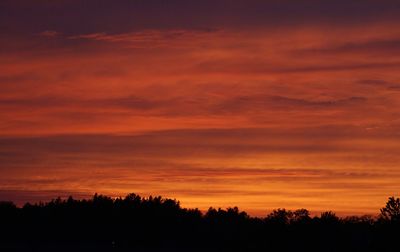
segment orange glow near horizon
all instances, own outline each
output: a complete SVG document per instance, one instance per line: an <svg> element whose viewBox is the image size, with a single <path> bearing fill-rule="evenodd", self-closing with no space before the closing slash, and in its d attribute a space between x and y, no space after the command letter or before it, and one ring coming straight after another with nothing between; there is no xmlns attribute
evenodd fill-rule
<svg viewBox="0 0 400 252"><path fill-rule="evenodd" d="M219 27L215 29L143 29L139 31L116 32L66 33L50 29L31 35L30 40L16 36L1 40L0 45L11 49L1 52L0 69L0 200L12 200L18 202L44 200L61 195L89 196L96 192L112 196L122 196L131 192L143 195L160 195L180 200L183 206L200 208L237 206L251 214L262 216L274 208L306 208L316 213L330 209L340 214L377 214L389 195L398 195L400 188L400 72L399 35L396 24L381 21L369 24L285 26L279 29L257 27L251 28ZM19 45L28 45L23 51Z"/></svg>

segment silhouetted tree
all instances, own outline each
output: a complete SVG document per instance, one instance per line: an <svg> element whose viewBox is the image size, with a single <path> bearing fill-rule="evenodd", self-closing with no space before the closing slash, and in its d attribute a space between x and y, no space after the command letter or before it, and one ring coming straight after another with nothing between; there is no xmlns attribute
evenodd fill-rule
<svg viewBox="0 0 400 252"><path fill-rule="evenodd" d="M385 222L380 221L369 216L338 218L334 212L324 212L318 217L311 218L308 210L300 209L293 211L282 209L275 209L264 218L251 217L236 207L224 209L210 208L204 215L197 209L183 209L177 200L151 196L145 199L135 194L130 194L123 198L113 198L96 194L90 199L77 200L70 197L66 199L58 198L50 201L33 204L26 203L21 209L10 202L0 202L0 251L79 251L155 251L196 251L305 251L309 252L324 251L336 252L349 251L377 252L384 251L398 251L396 243L391 242L400 236L398 223L400 200L390 197L385 207L381 209L381 217Z"/></svg>
<svg viewBox="0 0 400 252"><path fill-rule="evenodd" d="M273 210L266 218L266 221L271 223L284 225L289 224L293 216L293 213L283 208L282 209L278 208L280 209Z"/></svg>
<svg viewBox="0 0 400 252"><path fill-rule="evenodd" d="M291 222L296 223L305 222L309 222L307 221L311 220L310 214L308 210L306 209L298 209L294 211L293 210Z"/></svg>
<svg viewBox="0 0 400 252"><path fill-rule="evenodd" d="M385 207L380 209L381 214L381 218L387 221L396 222L400 222L400 198L390 197L389 198Z"/></svg>
<svg viewBox="0 0 400 252"><path fill-rule="evenodd" d="M320 216L320 218L321 222L328 223L336 223L340 220L339 219L334 212L330 211L325 211L327 212L322 212Z"/></svg>
<svg viewBox="0 0 400 252"><path fill-rule="evenodd" d="M0 210L1 212L6 211L4 212L13 211L17 208L16 206L13 202L7 201L0 201Z"/></svg>

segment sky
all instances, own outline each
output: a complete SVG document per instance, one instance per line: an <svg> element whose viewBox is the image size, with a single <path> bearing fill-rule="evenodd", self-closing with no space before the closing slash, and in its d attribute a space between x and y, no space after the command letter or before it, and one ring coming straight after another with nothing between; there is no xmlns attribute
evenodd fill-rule
<svg viewBox="0 0 400 252"><path fill-rule="evenodd" d="M400 2L392 0L328 0L324 1L308 0L202 0L194 1L172 0L34 0L2 0L0 4L0 200L11 200L18 203L45 201L58 196L91 197L95 192L117 197L133 192L144 196L157 195L178 199L184 207L200 208L237 206L253 215L264 216L274 208L294 209L306 208L315 213L331 210L343 215L378 214L389 196L399 196L400 188Z"/></svg>

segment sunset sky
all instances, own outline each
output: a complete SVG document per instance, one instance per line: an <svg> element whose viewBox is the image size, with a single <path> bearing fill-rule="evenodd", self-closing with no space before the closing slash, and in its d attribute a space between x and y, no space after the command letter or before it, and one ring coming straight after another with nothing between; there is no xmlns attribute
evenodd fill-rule
<svg viewBox="0 0 400 252"><path fill-rule="evenodd" d="M389 196L400 195L400 1L390 0L263 0L117 0L1 0L0 5L0 200L11 200L19 204L47 200L59 196L89 197L96 192L112 196L123 196L131 191L144 196L157 195L178 199L184 207L200 208L237 206L253 215L263 216L275 208L307 208L314 213L329 210L342 214L377 214Z"/></svg>

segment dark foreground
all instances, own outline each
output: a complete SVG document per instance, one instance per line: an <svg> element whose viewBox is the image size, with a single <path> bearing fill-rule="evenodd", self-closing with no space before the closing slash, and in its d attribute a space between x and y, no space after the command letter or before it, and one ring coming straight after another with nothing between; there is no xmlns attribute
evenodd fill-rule
<svg viewBox="0 0 400 252"><path fill-rule="evenodd" d="M363 217L337 218L333 212L322 213L320 217L311 217L306 209L291 211L280 209L274 211L264 218L253 218L235 208L231 208L224 210L211 208L204 214L195 209L182 209L177 201L158 197L143 198L132 194L123 199L114 199L96 195L90 200L56 200L43 204L27 204L22 208L17 208L12 203L0 202L0 251L173 251L319 251L323 252L336 251L391 251L396 252L400 251L400 199L391 198L382 210L379 218Z"/></svg>

